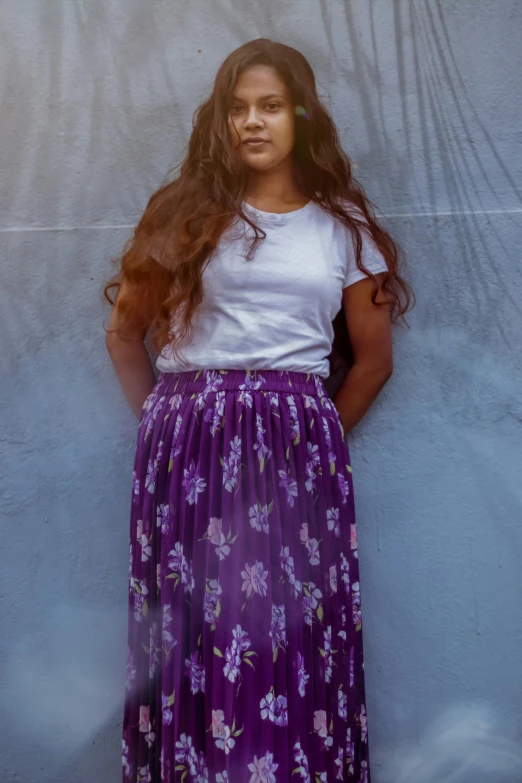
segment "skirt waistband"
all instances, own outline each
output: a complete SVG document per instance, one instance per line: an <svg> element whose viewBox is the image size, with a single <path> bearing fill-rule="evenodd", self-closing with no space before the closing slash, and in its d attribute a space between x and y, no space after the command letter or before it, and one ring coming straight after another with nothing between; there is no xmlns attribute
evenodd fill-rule
<svg viewBox="0 0 522 783"><path fill-rule="evenodd" d="M209 392L227 390L256 391L290 392L303 393L311 396L328 397L322 376L316 374L297 371L283 371L271 369L255 370L220 369L200 369L187 371L160 372L156 386L157 392L171 394L178 393Z"/></svg>

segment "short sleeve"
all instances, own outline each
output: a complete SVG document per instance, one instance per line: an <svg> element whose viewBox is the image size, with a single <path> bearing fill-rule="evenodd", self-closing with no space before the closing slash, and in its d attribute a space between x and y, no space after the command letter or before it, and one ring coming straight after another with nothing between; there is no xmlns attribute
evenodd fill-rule
<svg viewBox="0 0 522 783"><path fill-rule="evenodd" d="M362 242L361 259L363 266L374 274L388 271L388 267L384 257L379 249L370 233L369 228L366 229L361 227L360 232ZM351 232L346 227L346 270L343 283L343 289L351 285L368 276L357 266ZM363 220L368 226L365 216L357 207L350 205L351 210L358 218Z"/></svg>

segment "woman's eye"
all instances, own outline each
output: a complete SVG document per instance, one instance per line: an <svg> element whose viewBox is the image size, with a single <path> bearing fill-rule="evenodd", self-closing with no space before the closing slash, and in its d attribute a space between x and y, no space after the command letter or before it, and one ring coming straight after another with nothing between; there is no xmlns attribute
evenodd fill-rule
<svg viewBox="0 0 522 783"><path fill-rule="evenodd" d="M266 104L267 107L274 107L275 109L279 108L279 104L274 102L271 102ZM236 112L236 110L241 110L243 107L239 105L236 105L231 107L231 112Z"/></svg>

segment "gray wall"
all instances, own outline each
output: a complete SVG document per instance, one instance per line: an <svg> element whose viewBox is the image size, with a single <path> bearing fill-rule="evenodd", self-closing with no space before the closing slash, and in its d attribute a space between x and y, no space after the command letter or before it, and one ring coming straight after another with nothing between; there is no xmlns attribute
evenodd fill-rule
<svg viewBox="0 0 522 783"><path fill-rule="evenodd" d="M195 108L206 95L220 61L237 45L262 34L298 47L309 58L359 176L407 256L403 270L417 293L417 306L408 317L412 329L395 329L395 373L350 438L358 518L371 754L374 783L506 782L520 780L522 616L520 609L522 388L521 367L521 58L522 4L517 0L383 0L255 2L248 0L149 2L144 0L0 0L1 128L0 251L3 263L0 296L2 335L0 406L2 525L0 671L1 781L115 782L120 779L120 728L126 617L130 483L137 424L122 395L105 350L100 287L150 196L171 166L183 157Z"/></svg>

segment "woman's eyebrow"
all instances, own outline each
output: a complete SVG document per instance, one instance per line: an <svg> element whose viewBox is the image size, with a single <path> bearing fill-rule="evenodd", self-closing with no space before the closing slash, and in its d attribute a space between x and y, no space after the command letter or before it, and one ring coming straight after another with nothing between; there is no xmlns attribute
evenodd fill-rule
<svg viewBox="0 0 522 783"><path fill-rule="evenodd" d="M262 96L260 96L259 100L267 100L267 99L275 97L283 99L283 95L276 93L272 93ZM245 100L236 95L234 95L233 100L243 101Z"/></svg>

